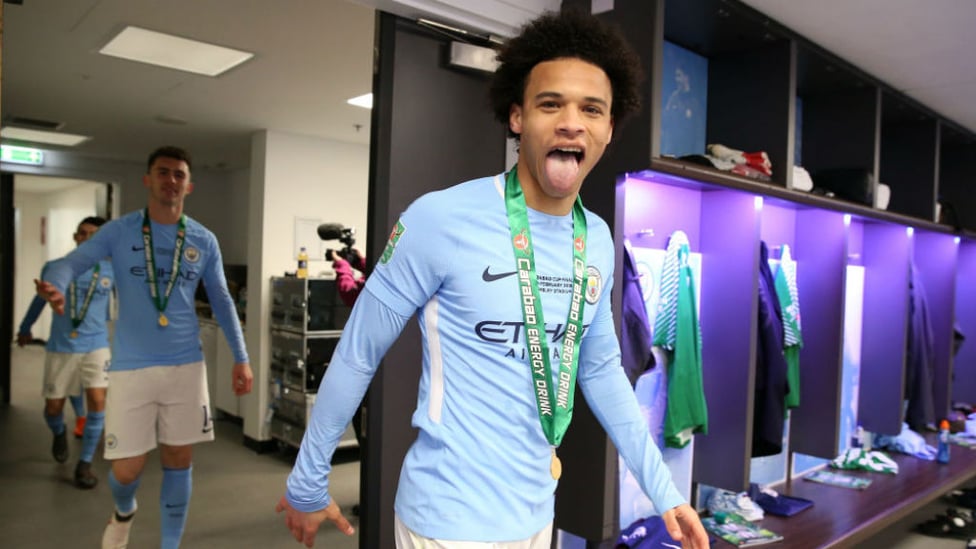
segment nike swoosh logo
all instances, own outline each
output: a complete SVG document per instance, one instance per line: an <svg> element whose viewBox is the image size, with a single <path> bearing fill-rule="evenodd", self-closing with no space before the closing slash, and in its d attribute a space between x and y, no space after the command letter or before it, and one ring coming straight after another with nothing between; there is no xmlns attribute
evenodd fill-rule
<svg viewBox="0 0 976 549"><path fill-rule="evenodd" d="M490 273L489 271L490 267L486 267L482 275L482 279L486 282L491 282L499 280L517 274L517 271L506 272L500 273Z"/></svg>
<svg viewBox="0 0 976 549"><path fill-rule="evenodd" d="M165 506L167 508L174 508L185 507L186 504L172 504L166 503Z"/></svg>
<svg viewBox="0 0 976 549"><path fill-rule="evenodd" d="M212 431L213 429L213 427L209 427L209 428L202 429L201 433L208 433Z"/></svg>
<svg viewBox="0 0 976 549"><path fill-rule="evenodd" d="M143 247L140 247L133 245L131 249L133 250L131 251L142 251L145 249L143 245Z"/></svg>

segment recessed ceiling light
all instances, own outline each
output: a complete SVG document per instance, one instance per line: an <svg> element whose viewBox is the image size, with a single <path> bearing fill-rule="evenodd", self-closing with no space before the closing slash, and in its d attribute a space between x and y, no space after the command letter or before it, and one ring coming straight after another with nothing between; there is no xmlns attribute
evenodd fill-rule
<svg viewBox="0 0 976 549"><path fill-rule="evenodd" d="M372 93L368 93L347 100L347 103L356 106L368 109L372 109L372 104L373 98Z"/></svg>
<svg viewBox="0 0 976 549"><path fill-rule="evenodd" d="M216 76L244 62L253 57L253 53L228 48L136 27L130 25L124 29L98 52L102 54L209 76Z"/></svg>
<svg viewBox="0 0 976 549"><path fill-rule="evenodd" d="M65 146L75 146L90 139L92 137L68 133L44 131L17 127L7 126L0 129L0 137L7 139Z"/></svg>

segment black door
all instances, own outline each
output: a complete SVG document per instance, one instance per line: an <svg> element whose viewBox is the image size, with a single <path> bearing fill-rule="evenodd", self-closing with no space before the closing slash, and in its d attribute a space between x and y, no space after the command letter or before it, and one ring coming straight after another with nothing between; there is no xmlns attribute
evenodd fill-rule
<svg viewBox="0 0 976 549"><path fill-rule="evenodd" d="M15 244L14 237L14 209L13 204L14 178L12 173L1 173L0 178L0 334L7 342L7 351L0 353L0 403L7 405L10 403L11 385L11 349L10 344L13 339L13 288Z"/></svg>

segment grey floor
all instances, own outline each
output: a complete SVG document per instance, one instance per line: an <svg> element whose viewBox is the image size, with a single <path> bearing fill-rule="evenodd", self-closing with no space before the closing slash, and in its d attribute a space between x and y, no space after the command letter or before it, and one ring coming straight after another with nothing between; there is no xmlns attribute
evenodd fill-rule
<svg viewBox="0 0 976 549"><path fill-rule="evenodd" d="M111 495L104 481L108 465L96 454L95 469L102 482L92 491L77 490L70 482L80 442L71 438L72 458L64 466L54 462L50 455L51 436L42 418L43 401L39 395L44 349L32 345L24 349L13 347L11 405L0 410L0 547L21 549L72 548L98 548L101 533L113 507ZM217 422L217 441L195 447L193 495L183 548L301 548L290 536L273 509L282 492L294 455L280 452L259 455L243 446L241 428L228 420ZM858 547L870 549L959 549L965 547L965 541L932 538L911 533L912 525L945 510L946 504L935 502ZM132 549L159 547L158 493L161 475L156 454L151 455L138 495L140 506L129 544ZM347 512L358 501L359 465L354 461L336 466L332 481L333 496ZM358 547L358 536L347 537L328 526L317 536L316 548L349 549ZM789 539L774 546L790 548ZM65 418L73 422L73 414L68 410ZM572 542L563 547L577 547Z"/></svg>

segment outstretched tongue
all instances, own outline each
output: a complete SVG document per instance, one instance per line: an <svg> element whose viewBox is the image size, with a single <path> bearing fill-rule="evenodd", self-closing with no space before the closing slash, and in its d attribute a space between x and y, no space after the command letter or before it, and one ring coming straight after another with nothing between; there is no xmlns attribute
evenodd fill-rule
<svg viewBox="0 0 976 549"><path fill-rule="evenodd" d="M576 154L562 151L554 151L549 153L546 159L546 173L547 177L552 184L559 187L568 187L572 185L578 176L579 168L578 158Z"/></svg>

